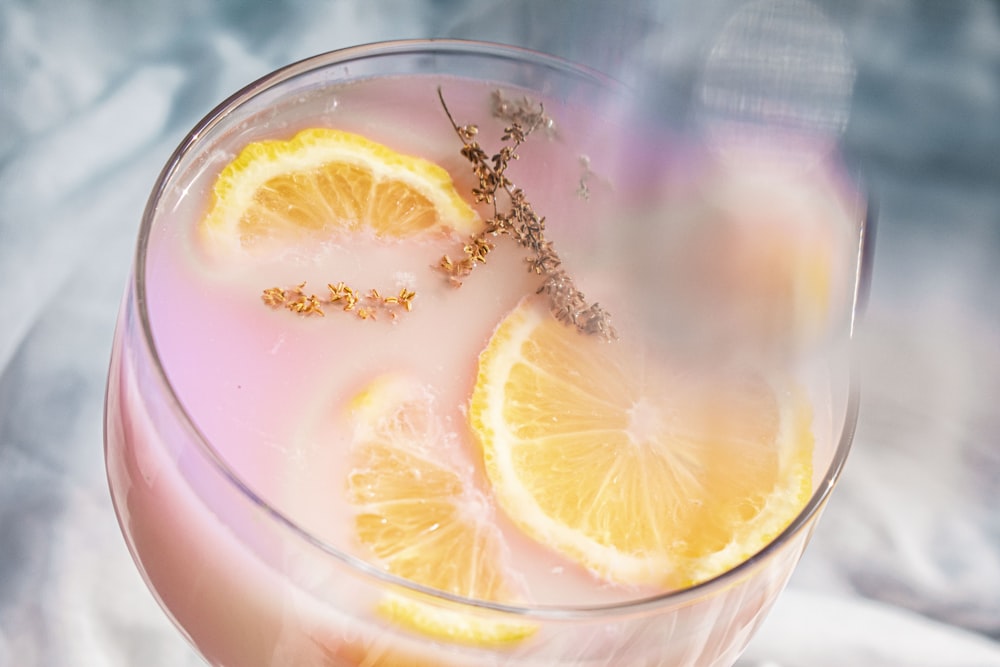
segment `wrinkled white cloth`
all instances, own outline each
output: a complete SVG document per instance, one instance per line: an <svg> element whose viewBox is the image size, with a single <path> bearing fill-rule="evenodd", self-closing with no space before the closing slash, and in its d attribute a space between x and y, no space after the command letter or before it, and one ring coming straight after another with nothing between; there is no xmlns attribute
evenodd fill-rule
<svg viewBox="0 0 1000 667"><path fill-rule="evenodd" d="M985 667L1000 664L1000 646L978 634L963 631L953 626L932 621L924 616L895 607L863 599L820 594L793 588L784 593L736 667L842 667L847 664L867 667Z"/></svg>
<svg viewBox="0 0 1000 667"><path fill-rule="evenodd" d="M547 3L380 0L325 3L164 0L133 4L103 0L0 0L0 287L5 298L0 319L0 666L195 666L199 661L156 606L129 559L108 498L102 459L102 400L112 331L145 199L160 168L186 131L220 99L276 67L321 51L379 39L449 35L509 41L612 69L632 63L648 72L685 62L718 17L701 4L669 0L602 5L586 0ZM995 3L933 3L875 0L863 3L817 3L842 26L858 72L844 143L860 161L879 203L878 244L871 298L857 345L864 400L856 442L845 475L785 596L743 658L740 667L925 667L999 667L1000 659L1000 406L1000 160L1000 7Z"/></svg>

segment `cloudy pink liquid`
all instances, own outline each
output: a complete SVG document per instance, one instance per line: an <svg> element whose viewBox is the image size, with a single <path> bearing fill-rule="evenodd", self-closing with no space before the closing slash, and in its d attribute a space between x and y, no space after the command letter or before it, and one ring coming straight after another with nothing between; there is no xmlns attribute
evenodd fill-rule
<svg viewBox="0 0 1000 667"><path fill-rule="evenodd" d="M669 611L669 622L645 616L610 624L540 624L540 632L520 645L496 649L448 645L386 625L373 611L382 592L354 568L301 537L299 529L351 558L368 559L365 548L353 542L351 512L344 499L351 434L345 406L375 378L387 374L412 376L433 391L439 414L459 445L446 451L450 461L486 491L464 419L479 356L496 325L539 281L524 269L524 252L506 238L457 290L432 268L443 254L460 257L463 239L444 238L413 244L340 239L254 260L208 257L195 230L215 175L259 127L250 123L235 129L192 170L190 186L164 198L150 239L145 276L152 339L175 396L227 471L259 501L251 504L204 456L190 427L171 423L172 401L152 375L136 330L120 329L109 384L109 478L129 544L149 584L170 615L211 663L223 665L382 665L427 664L706 665L731 663L787 577L804 543L805 534L791 541L765 571L705 600ZM584 293L605 304L617 303L618 325L628 328L634 304L622 299L612 263L601 257L600 220L613 205L615 152L605 141L604 120L550 104L546 108L559 121L556 132L538 131L523 148L513 175L548 222L549 234ZM472 184L455 135L436 99L435 79L376 80L296 99L288 121L267 120L267 138L287 138L305 126L326 125L361 133L403 152L421 155L450 169L462 189ZM498 509L487 513L506 537L513 575L530 603L568 607L619 602L656 592L611 585L518 534ZM263 306L261 290L306 281L306 291L322 294L328 282L393 294L403 287L416 291L413 311L368 322L329 306L324 317L303 317ZM487 151L503 127L489 117L489 86L447 80L443 89L457 122L478 122Z"/></svg>

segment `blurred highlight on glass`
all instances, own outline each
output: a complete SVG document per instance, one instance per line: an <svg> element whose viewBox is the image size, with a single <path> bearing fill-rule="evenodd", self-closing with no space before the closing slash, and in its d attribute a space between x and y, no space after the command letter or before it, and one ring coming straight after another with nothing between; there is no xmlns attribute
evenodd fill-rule
<svg viewBox="0 0 1000 667"><path fill-rule="evenodd" d="M633 0L620 3L582 2L563 7L573 20L566 30L552 31L552 12L523 3L470 11L458 18L450 33L513 42L578 60L621 80L632 96L617 102L646 122L650 147L669 132L658 155L646 155L644 178L657 182L640 214L668 236L645 246L654 265L657 255L677 267L669 282L669 293L658 292L656 298L672 299L663 312L688 313L687 317L670 317L678 337L702 347L705 355L760 353L773 356L777 364L823 344L836 344L851 336L870 289L877 210L859 164L843 151L841 140L850 118L856 69L843 31L824 9L809 0L753 0L746 2L650 2ZM729 240L730 256L711 251L723 235Z"/></svg>

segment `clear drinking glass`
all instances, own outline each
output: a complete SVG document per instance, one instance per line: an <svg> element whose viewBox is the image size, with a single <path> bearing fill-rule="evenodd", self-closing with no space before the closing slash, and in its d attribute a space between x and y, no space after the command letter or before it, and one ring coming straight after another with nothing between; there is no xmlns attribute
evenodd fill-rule
<svg viewBox="0 0 1000 667"><path fill-rule="evenodd" d="M261 490L259 470L249 475L206 435L173 381L174 373L214 373L203 358L190 361L198 369L174 369L178 356L163 357L156 316L183 323L190 315L181 303L164 304L150 297L151 282L165 277L155 248L183 225L192 225L191 201L203 198L219 169L247 142L299 126L317 114L334 114L349 82L375 77L438 76L450 89L464 81L488 81L495 86L588 107L595 113L617 113L623 98L615 83L596 73L538 53L492 44L434 40L367 45L318 56L276 71L240 91L202 119L172 155L154 187L141 224L134 266L121 309L110 367L106 404L106 461L111 493L126 542L149 588L172 621L210 665L532 665L722 666L734 663L789 578L836 483L850 447L857 408L846 357L852 314L812 361L826 416L816 421L817 441L813 496L786 529L757 554L719 576L687 589L591 606L509 605L460 598L405 581L334 546ZM421 634L386 621L373 611L386 592L471 617L530 624L535 630L529 639L504 645L484 645ZM238 411L238 407L219 397L214 412ZM580 235L600 246L608 229ZM850 308L854 307L857 284L850 284ZM623 142L640 151L642 142ZM183 342L194 350L198 339Z"/></svg>

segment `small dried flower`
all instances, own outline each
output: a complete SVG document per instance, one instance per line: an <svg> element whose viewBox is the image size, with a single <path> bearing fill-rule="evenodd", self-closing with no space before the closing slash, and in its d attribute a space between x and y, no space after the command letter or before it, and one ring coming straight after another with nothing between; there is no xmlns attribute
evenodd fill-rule
<svg viewBox="0 0 1000 667"><path fill-rule="evenodd" d="M273 287L264 290L262 294L262 299L265 304L272 308L278 308L284 305L286 301L286 291L278 287Z"/></svg>
<svg viewBox="0 0 1000 667"><path fill-rule="evenodd" d="M471 242L464 247L464 251L471 260L476 263L485 263L487 255L495 246L480 235L472 238Z"/></svg>
<svg viewBox="0 0 1000 667"><path fill-rule="evenodd" d="M302 315L314 315L325 316L320 304L319 300L316 295L307 295L302 294L295 299L287 303L287 308L292 311Z"/></svg>
<svg viewBox="0 0 1000 667"><path fill-rule="evenodd" d="M412 310L412 304L416 295L414 291L409 290L403 287L396 298L398 303L400 304L408 311Z"/></svg>
<svg viewBox="0 0 1000 667"><path fill-rule="evenodd" d="M522 132L529 133L540 127L550 130L554 129L554 121L545 113L543 105L535 102L526 96L513 100L509 99L501 91L497 90L492 93L492 112L495 117L512 124L504 134Z"/></svg>

